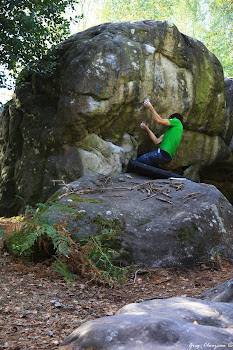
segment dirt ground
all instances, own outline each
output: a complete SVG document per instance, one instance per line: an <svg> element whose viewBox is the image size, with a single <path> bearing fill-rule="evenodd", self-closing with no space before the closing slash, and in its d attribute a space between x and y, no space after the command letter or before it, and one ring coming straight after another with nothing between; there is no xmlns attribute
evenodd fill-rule
<svg viewBox="0 0 233 350"><path fill-rule="evenodd" d="M1 278L0 291L0 349L10 349L14 350L33 349L41 350L46 349L58 349L61 342L76 328L85 322L99 317L114 315L117 310L128 303L139 302L156 298L165 298L175 296L186 296L198 298L204 292L224 282L233 277L233 266L226 261L222 260L222 268L217 268L209 264L200 264L194 268L188 269L172 267L168 268L136 269L130 272L126 284L112 288L88 284L80 278L73 284L69 284L55 271L54 267L45 263L28 266L23 265L20 261L8 255L1 245L0 250L0 274Z"/></svg>

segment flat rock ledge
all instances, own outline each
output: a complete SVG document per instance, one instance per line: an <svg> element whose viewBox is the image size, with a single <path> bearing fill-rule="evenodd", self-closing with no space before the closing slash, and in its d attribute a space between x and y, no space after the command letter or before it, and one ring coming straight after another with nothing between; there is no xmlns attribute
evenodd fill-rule
<svg viewBox="0 0 233 350"><path fill-rule="evenodd" d="M130 247L133 262L141 266L154 267L181 266L191 266L201 261L206 261L212 258L216 252L230 259L233 255L233 207L216 187L183 179L172 178L164 180L155 180L135 174L122 174L110 177L97 175L91 175L85 176L73 182L62 188L58 196L63 204L70 205L78 212L79 218L70 216L63 211L52 213L54 220L61 220L66 221L73 236L78 238L97 234L98 226L95 222L98 216L106 220L118 220L122 234L122 247Z"/></svg>
<svg viewBox="0 0 233 350"><path fill-rule="evenodd" d="M116 315L102 318L87 322L75 330L61 345L60 349L67 349L66 345L72 345L72 349L78 350L82 349L109 350L158 350L167 349L171 350L184 349L217 349L222 348L229 349L233 347L233 304L221 302L215 302L184 297L176 297L163 300L153 300L140 303L129 304L118 311Z"/></svg>

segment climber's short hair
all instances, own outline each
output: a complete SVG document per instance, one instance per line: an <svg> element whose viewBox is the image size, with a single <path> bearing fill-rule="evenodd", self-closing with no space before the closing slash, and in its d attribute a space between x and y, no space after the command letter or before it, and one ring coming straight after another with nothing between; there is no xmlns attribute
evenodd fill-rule
<svg viewBox="0 0 233 350"><path fill-rule="evenodd" d="M180 113L175 113L171 115L170 114L169 119L174 119L175 118L180 120L183 125L183 119L182 115L178 114Z"/></svg>

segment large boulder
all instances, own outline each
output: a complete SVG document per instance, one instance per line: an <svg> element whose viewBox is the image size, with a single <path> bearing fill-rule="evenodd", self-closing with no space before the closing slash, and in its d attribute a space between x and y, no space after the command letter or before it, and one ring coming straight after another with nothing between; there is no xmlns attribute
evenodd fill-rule
<svg viewBox="0 0 233 350"><path fill-rule="evenodd" d="M224 81L225 88L226 104L226 111L229 122L228 134L227 139L231 141L231 145L232 143L233 131L233 78L225 78ZM233 145L231 147L231 149L233 149Z"/></svg>
<svg viewBox="0 0 233 350"><path fill-rule="evenodd" d="M216 186L231 202L233 205L233 181L232 183L233 175L233 163L231 160L231 155L228 159L224 155L224 150L222 150L222 156L220 156L218 162L213 162L212 164L208 164L200 170L200 180L206 183L210 183ZM228 142L230 141L229 147L224 149L230 151L232 155L233 147L233 131L232 133L233 127L233 78L225 78L224 81L225 86L226 104L226 111L228 118L229 122L230 122L228 130Z"/></svg>
<svg viewBox="0 0 233 350"><path fill-rule="evenodd" d="M62 179L68 183L88 173L100 172L106 174L120 173L125 170L128 160L139 154L152 150L153 146L146 134L139 130L139 125L142 120L148 124L157 135L164 131L155 125L149 113L142 105L143 100L148 97L162 116L166 117L175 112L183 113L185 132L178 153L170 165L171 169L175 169L181 173L185 168L188 175L198 178L201 168L223 161L232 162L232 154L228 146L232 135L232 121L225 108L224 81L222 67L218 60L202 43L179 32L176 26L169 21L140 21L142 22L108 23L97 26L72 36L56 48L51 58L56 64L55 68L44 76L29 73L17 88L13 100L3 111L0 127L3 141L0 150L1 177L0 188L0 211L1 215L17 212L26 203L34 204L39 201L44 201L57 187L53 180Z"/></svg>
<svg viewBox="0 0 233 350"><path fill-rule="evenodd" d="M233 254L233 207L223 195L213 185L200 184L184 179L154 180L134 174L125 174L112 177L93 175L86 176L63 187L56 195L61 203L72 207L74 214L62 210L46 213L55 221L65 221L73 237L78 238L98 234L99 224L108 222L110 231L114 223L118 223L118 235L122 246L121 250L129 261L142 266L164 267L171 266L191 266L201 261L206 261L219 255L231 258Z"/></svg>
<svg viewBox="0 0 233 350"><path fill-rule="evenodd" d="M80 349L113 350L156 350L198 349L203 350L207 348L232 348L233 332L233 305L222 302L218 302L205 301L183 297L178 297L165 300L156 300L139 303L129 304L118 311L116 315L102 318L87 322L79 327L69 336L65 340L61 345L61 349L69 349L63 346L71 344L73 349Z"/></svg>

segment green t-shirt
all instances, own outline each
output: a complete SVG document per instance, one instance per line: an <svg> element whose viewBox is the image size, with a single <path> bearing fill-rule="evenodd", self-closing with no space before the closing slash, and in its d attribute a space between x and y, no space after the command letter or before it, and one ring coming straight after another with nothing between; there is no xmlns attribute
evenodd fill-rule
<svg viewBox="0 0 233 350"><path fill-rule="evenodd" d="M183 126L180 120L175 118L173 119L169 119L170 125L166 131L164 135L163 139L160 145L160 149L165 151L169 153L171 157L172 158L173 158L175 154L181 140L183 130Z"/></svg>

